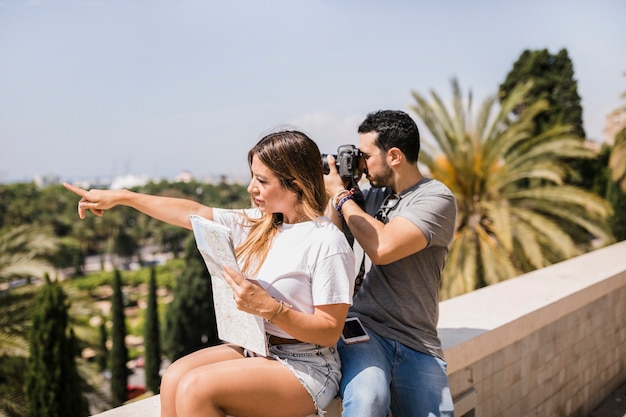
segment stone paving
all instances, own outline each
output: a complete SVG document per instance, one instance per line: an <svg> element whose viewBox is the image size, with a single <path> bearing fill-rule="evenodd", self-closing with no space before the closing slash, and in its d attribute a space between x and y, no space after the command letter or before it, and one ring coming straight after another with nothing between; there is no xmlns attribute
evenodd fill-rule
<svg viewBox="0 0 626 417"><path fill-rule="evenodd" d="M626 381L619 388L610 395L591 413L589 417L626 417Z"/></svg>

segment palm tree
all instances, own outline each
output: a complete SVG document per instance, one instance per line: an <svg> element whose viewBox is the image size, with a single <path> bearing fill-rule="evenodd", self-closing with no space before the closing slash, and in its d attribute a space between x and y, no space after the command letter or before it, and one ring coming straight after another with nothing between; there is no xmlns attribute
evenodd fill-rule
<svg viewBox="0 0 626 417"><path fill-rule="evenodd" d="M626 191L626 129L620 132L616 137L614 147L611 153L609 164L612 173L611 180L618 182L625 193Z"/></svg>
<svg viewBox="0 0 626 417"><path fill-rule="evenodd" d="M58 240L54 235L51 230L33 225L22 225L16 227L0 230L0 283L7 283L14 279L28 277L35 277L42 278L46 272L50 272L52 266L46 257L58 249L59 244Z"/></svg>
<svg viewBox="0 0 626 417"><path fill-rule="evenodd" d="M0 230L0 366L3 376L0 380L0 415L25 415L25 401L22 389L25 358L28 354L28 332L36 287L32 285L14 286L21 279L28 279L32 277L43 278L52 268L47 259L58 247L58 241L49 230L37 226L26 225Z"/></svg>
<svg viewBox="0 0 626 417"><path fill-rule="evenodd" d="M52 268L46 257L55 251L58 246L58 241L50 231L40 227L25 225L0 231L0 283L3 300L0 304L0 355L21 356L27 356L28 348L25 329L30 317L30 307L34 290L31 286L9 290L19 279L41 278Z"/></svg>
<svg viewBox="0 0 626 417"><path fill-rule="evenodd" d="M616 134L615 138L614 147L611 153L609 164L612 174L612 180L618 182L625 193L626 191L626 125L622 125L622 129ZM626 115L626 105L619 110L623 116ZM622 98L626 98L626 92L622 94Z"/></svg>
<svg viewBox="0 0 626 417"><path fill-rule="evenodd" d="M36 285L25 285L15 286L16 283L29 283L31 278L42 278L53 269L48 259L59 247L59 242L50 229L31 225L24 225L0 230L0 416L17 416L26 415L24 392L22 391L24 371L29 350L28 335L33 311L35 295L40 287ZM72 300L70 315L80 343L85 346L97 346L97 340L92 329L88 324L77 322L82 317L90 317L94 315L93 301L73 288L67 288L69 298ZM83 387L84 394L88 396L93 403L110 407L109 401L94 387L100 385L100 381L90 368L83 361L79 361L81 378L89 384Z"/></svg>
<svg viewBox="0 0 626 417"><path fill-rule="evenodd" d="M547 102L539 101L530 105L515 119L511 111L520 106L531 84L519 85L501 105L495 110L496 96L486 98L472 120L472 95L464 102L457 79L451 81L453 94L452 109L448 110L439 96L432 91L432 103L416 92L411 92L416 102L411 108L418 115L432 135L434 143L424 142L420 160L430 171L430 175L446 184L455 194L458 206L456 233L442 277L442 298L448 298L578 255L583 249L578 242L583 234L587 243L594 238L606 244L613 239L603 219L611 213L610 205L596 195L572 186L562 185L569 168L565 158L588 158L594 155L593 151L585 147L580 139L572 136L568 127L556 126L536 137L532 136L533 118L547 108Z"/></svg>

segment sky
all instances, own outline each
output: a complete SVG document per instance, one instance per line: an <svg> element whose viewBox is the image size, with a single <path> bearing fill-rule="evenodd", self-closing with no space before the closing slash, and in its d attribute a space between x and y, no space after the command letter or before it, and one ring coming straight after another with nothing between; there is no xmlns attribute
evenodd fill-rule
<svg viewBox="0 0 626 417"><path fill-rule="evenodd" d="M457 78L465 95L471 91L475 105L495 94L522 51L547 49L553 54L566 47L573 66L583 109L584 127L589 138L601 142L606 114L625 103L621 96L626 90L626 0L433 1L412 0L301 0L227 1L197 0L0 0L0 182L29 181L37 175L54 175L65 181L111 178L130 174L168 180L187 170L200 180L224 175L235 180L248 180L247 152L262 136L277 129L292 128L302 130L315 140L323 153L333 153L342 144L358 144L357 126L369 112L381 109L405 110L415 118L426 141L429 134L409 107L414 103L412 90L429 97L432 90L444 99L451 98L451 78Z"/></svg>

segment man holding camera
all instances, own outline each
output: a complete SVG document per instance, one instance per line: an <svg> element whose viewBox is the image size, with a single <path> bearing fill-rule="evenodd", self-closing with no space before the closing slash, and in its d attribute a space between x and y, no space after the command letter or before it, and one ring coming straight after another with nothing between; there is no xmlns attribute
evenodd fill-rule
<svg viewBox="0 0 626 417"><path fill-rule="evenodd" d="M354 297L349 317L359 317L370 339L351 344L348 340L339 342L343 376L340 393L343 398L343 417L387 417L390 411L394 417L421 416L453 416L453 406L441 344L437 334L439 290L442 271L455 228L456 202L450 190L441 182L422 176L417 163L420 146L419 131L414 121L405 112L385 110L369 114L358 128L360 143L352 158L354 176L359 177L363 171L372 187L365 191L364 209L353 197L361 192L350 187L356 184L352 176L338 173L346 170L338 150L338 159L326 155L329 172L325 177L326 192L332 197L327 214L340 227L346 225L354 239L355 254L365 252L364 278Z"/></svg>

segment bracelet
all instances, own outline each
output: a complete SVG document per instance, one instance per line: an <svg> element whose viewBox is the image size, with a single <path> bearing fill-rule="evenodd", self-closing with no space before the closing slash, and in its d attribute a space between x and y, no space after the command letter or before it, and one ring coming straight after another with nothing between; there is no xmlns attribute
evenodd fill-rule
<svg viewBox="0 0 626 417"><path fill-rule="evenodd" d="M283 301L281 301L283 300L279 301L279 306L278 308L267 321L271 323L273 319L275 319L283 310L286 305L289 307L291 307Z"/></svg>
<svg viewBox="0 0 626 417"><path fill-rule="evenodd" d="M338 191L333 197L331 201L332 201L334 207L336 207L341 196L345 193L350 193L350 191L345 189Z"/></svg>
<svg viewBox="0 0 626 417"><path fill-rule="evenodd" d="M336 209L338 213L339 217L343 217L342 208L343 205L346 201L351 200L354 198L354 189L351 189L347 195L341 199L339 203L337 204Z"/></svg>
<svg viewBox="0 0 626 417"><path fill-rule="evenodd" d="M334 195L332 202L336 209L341 203L341 200L348 196L352 196L356 193L355 192L354 188L353 188L349 190L341 190ZM342 197L343 194L347 194L346 195Z"/></svg>

